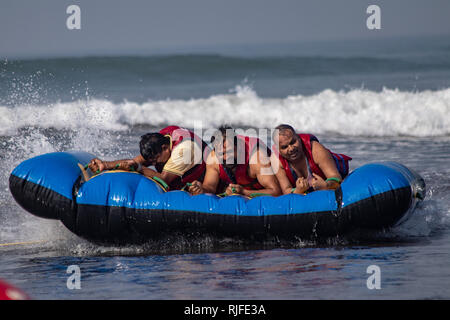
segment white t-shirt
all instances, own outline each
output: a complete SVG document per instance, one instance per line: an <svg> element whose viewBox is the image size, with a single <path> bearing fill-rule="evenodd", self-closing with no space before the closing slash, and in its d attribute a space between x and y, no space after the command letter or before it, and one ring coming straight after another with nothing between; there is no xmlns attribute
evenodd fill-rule
<svg viewBox="0 0 450 320"><path fill-rule="evenodd" d="M202 163L202 151L198 145L194 141L190 140L186 140L181 142L172 149L171 156L164 166L162 170L167 172L172 173L178 176L181 176L193 167L198 164Z"/></svg>

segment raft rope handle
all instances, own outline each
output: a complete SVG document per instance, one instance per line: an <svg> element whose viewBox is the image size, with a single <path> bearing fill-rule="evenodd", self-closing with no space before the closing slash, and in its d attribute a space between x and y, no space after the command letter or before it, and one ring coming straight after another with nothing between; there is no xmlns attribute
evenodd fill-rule
<svg viewBox="0 0 450 320"><path fill-rule="evenodd" d="M187 191L185 189L188 187L192 186L192 183L189 182L185 184L186 185L182 187L181 190L182 191Z"/></svg>
<svg viewBox="0 0 450 320"><path fill-rule="evenodd" d="M296 194L295 193L296 188L292 188L290 193L292 194ZM307 195L308 192L306 190L304 193L298 195Z"/></svg>
<svg viewBox="0 0 450 320"><path fill-rule="evenodd" d="M85 165L84 168L86 171L89 167L89 163ZM94 172L94 174L99 174L100 172L100 170L96 170L98 171Z"/></svg>
<svg viewBox="0 0 450 320"><path fill-rule="evenodd" d="M228 195L225 193L227 192L222 192L224 193L216 194L217 197L222 198L229 196L237 195L249 198L260 196L264 196L263 195L267 196L267 194L261 193L254 193L249 195L251 196L247 196L240 194L235 193Z"/></svg>
<svg viewBox="0 0 450 320"><path fill-rule="evenodd" d="M254 192L256 193L252 193L248 196L251 198L262 196L268 196L268 194L264 193L260 193Z"/></svg>
<svg viewBox="0 0 450 320"><path fill-rule="evenodd" d="M292 188L290 193L292 194L296 194L295 193L296 188L294 188L296 187ZM308 192L306 191L302 194L298 194L301 195L307 195Z"/></svg>
<svg viewBox="0 0 450 320"><path fill-rule="evenodd" d="M268 194L262 193L251 193L249 197L251 198L261 196L265 196ZM181 191L186 191L185 189L188 187L193 186L191 185L193 184L188 182L182 189L181 187ZM220 194L216 194L216 196L221 197L221 198L227 196L226 192L224 192ZM236 193L236 190L233 186L232 188L232 192L234 192L230 195L242 195Z"/></svg>
<svg viewBox="0 0 450 320"><path fill-rule="evenodd" d="M241 196L249 198L251 197L247 196L246 196L242 194L234 193L233 193L229 195L226 194L226 192L224 192L220 194L216 194L217 197L223 198L229 196Z"/></svg>
<svg viewBox="0 0 450 320"><path fill-rule="evenodd" d="M222 192L224 193L217 194L215 195L221 198L228 196L226 192ZM234 187L232 187L232 194L229 195L241 195L234 192L236 191Z"/></svg>
<svg viewBox="0 0 450 320"><path fill-rule="evenodd" d="M328 178L324 181L326 182L330 181L334 181L340 184L342 182L339 178L333 177L329 178Z"/></svg>
<svg viewBox="0 0 450 320"><path fill-rule="evenodd" d="M35 241L26 241L20 242L4 243L0 243L0 247L3 247L17 245L29 245L42 243L49 242L46 240L39 240Z"/></svg>
<svg viewBox="0 0 450 320"><path fill-rule="evenodd" d="M83 165L79 163L78 164L78 165L81 171L83 178L85 182L89 180L90 178L87 172L86 173L86 169L88 168L88 165L87 165L83 167Z"/></svg>
<svg viewBox="0 0 450 320"><path fill-rule="evenodd" d="M169 187L167 183L162 179L156 176L153 176L152 179L161 184L161 185L166 192Z"/></svg>

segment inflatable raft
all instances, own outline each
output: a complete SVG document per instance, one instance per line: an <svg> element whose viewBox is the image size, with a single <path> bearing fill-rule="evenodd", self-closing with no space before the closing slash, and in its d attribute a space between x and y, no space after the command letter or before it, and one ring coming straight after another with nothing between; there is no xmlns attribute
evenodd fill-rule
<svg viewBox="0 0 450 320"><path fill-rule="evenodd" d="M359 229L383 229L397 225L408 218L419 200L423 199L425 192L425 183L421 177L401 164L392 162L368 164L358 168L348 175L337 190L316 191L306 195L289 194L277 197L261 196L250 199L242 196L230 196L222 198L211 194L193 196L184 191L166 191L159 182L134 172L108 171L89 177L83 167L96 156L83 152L59 152L41 155L22 162L11 173L9 183L11 192L16 201L26 210L39 217L59 220L72 232L91 241L106 243L136 243L170 234L189 234L260 239L275 237L282 239L308 239L344 235Z"/></svg>

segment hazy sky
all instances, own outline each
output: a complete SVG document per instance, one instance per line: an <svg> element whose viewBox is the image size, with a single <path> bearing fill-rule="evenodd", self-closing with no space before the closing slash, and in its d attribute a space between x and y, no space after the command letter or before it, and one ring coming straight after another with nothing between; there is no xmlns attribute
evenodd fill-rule
<svg viewBox="0 0 450 320"><path fill-rule="evenodd" d="M295 43L314 40L321 41L360 38L370 39L387 37L450 34L450 0L444 0L281 0L71 0L0 0L0 57L77 55L96 54L143 54L161 51L194 50L204 47L212 48L227 45L274 43ZM368 30L366 26L367 8L371 3L381 7L381 30ZM77 4L81 9L81 30L67 30L66 21L69 16L66 12L67 6Z"/></svg>

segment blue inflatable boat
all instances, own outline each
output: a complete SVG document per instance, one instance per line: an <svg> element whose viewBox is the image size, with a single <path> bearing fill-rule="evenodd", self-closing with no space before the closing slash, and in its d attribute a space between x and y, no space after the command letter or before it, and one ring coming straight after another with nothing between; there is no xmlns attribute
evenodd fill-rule
<svg viewBox="0 0 450 320"><path fill-rule="evenodd" d="M408 218L418 201L424 198L425 184L421 177L401 164L392 162L368 164L358 168L348 175L337 190L316 191L306 195L289 194L277 197L261 196L250 199L242 196L230 196L222 198L211 194L193 196L183 190L166 192L159 182L134 172L108 171L89 177L83 167L96 156L83 152L60 152L41 155L24 161L13 170L9 178L10 191L17 202L30 213L43 218L58 219L72 232L91 241L106 243L135 243L157 238L169 234L189 234L260 239L275 237L282 239L314 239L348 234L358 229L383 229L397 225Z"/></svg>

